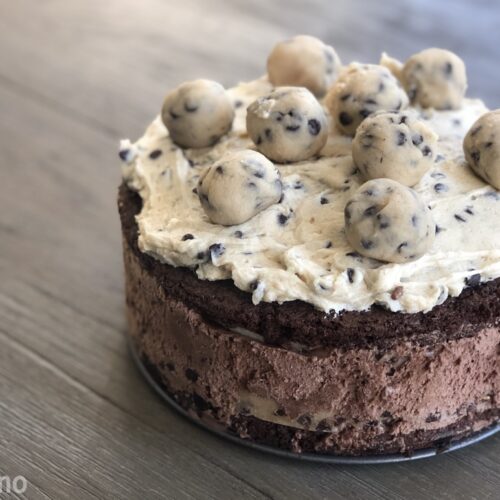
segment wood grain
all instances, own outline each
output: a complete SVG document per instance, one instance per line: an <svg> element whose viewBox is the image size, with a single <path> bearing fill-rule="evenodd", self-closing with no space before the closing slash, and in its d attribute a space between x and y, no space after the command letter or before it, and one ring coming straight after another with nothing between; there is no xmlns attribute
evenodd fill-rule
<svg viewBox="0 0 500 500"><path fill-rule="evenodd" d="M298 32L312 33L334 44L344 60L376 61L382 49L402 58L428 45L445 46L459 52L468 64L471 94L483 96L491 107L500 105L498 54L500 6L485 2L388 1L383 4L366 1L259 1L185 0L178 2L115 0L38 1L0 2L0 150L2 154L0 215L0 475L25 475L30 483L26 498L416 498L497 498L500 485L500 435L464 451L421 462L380 466L345 467L305 464L271 457L226 443L189 424L163 405L139 376L128 355L124 335L123 284L119 228L114 199L120 176L115 153L119 136L137 137L157 111L165 90L181 81L203 75L231 84L263 73L266 54L275 41Z"/></svg>

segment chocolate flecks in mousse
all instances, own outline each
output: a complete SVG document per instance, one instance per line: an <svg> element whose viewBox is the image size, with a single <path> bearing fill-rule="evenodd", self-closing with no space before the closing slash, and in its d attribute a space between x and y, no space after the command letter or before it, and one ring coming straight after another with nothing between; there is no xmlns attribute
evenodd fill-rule
<svg viewBox="0 0 500 500"><path fill-rule="evenodd" d="M188 380L194 383L198 380L199 376L198 372L197 371L190 368L187 368L185 371L185 375Z"/></svg>
<svg viewBox="0 0 500 500"><path fill-rule="evenodd" d="M426 418L426 422L428 423L431 423L440 421L441 417L441 415L439 411L434 413L429 414Z"/></svg>
<svg viewBox="0 0 500 500"><path fill-rule="evenodd" d="M192 234L188 233L187 233L183 235L182 240L183 241L191 240L195 238L194 237Z"/></svg>

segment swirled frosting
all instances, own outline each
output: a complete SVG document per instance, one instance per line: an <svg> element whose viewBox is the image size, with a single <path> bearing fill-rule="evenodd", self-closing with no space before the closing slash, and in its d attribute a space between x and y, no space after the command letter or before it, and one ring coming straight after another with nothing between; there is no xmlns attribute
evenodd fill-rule
<svg viewBox="0 0 500 500"><path fill-rule="evenodd" d="M214 280L231 279L237 287L252 294L253 302L305 301L326 312L337 313L343 310L367 310L374 304L381 304L391 310L412 313L430 310L450 296L458 296L465 287L500 277L500 193L475 175L464 160L461 141L472 123L487 110L480 100L465 99L462 109L450 111L423 110L411 107L408 111L426 122L439 136L436 160L432 168L414 188L431 208L436 225L436 238L432 249L418 260L398 264L384 263L360 256L349 246L344 233L344 207L351 194L363 181L351 157L351 139L340 134L331 122L328 142L317 157L307 161L277 166L282 175L284 195L280 203L271 206L241 225L226 227L210 223L195 192L201 171L227 152L254 147L245 129L246 108L253 101L271 90L270 82L263 78L228 90L236 111L232 130L213 147L201 149L181 149L173 143L160 119L155 119L138 142L122 141L120 155L123 161L123 178L130 188L137 191L143 200L142 211L137 215L139 249L167 264L192 268L200 279Z"/></svg>

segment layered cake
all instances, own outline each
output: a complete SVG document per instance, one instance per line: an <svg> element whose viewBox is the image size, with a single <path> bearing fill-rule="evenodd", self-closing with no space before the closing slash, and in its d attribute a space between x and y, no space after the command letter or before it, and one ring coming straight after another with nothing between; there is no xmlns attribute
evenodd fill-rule
<svg viewBox="0 0 500 500"><path fill-rule="evenodd" d="M144 365L165 391L193 416L243 439L291 451L344 455L407 453L423 448L442 446L497 424L500 413L500 111L489 112L480 100L466 98L466 70L460 57L443 49L426 49L402 63L384 54L379 64L342 63L333 48L312 37L300 36L276 45L267 60L267 75L227 90L209 79L186 82L167 95L160 113L137 142L121 141L123 179L119 196L125 264L127 311L131 339Z"/></svg>

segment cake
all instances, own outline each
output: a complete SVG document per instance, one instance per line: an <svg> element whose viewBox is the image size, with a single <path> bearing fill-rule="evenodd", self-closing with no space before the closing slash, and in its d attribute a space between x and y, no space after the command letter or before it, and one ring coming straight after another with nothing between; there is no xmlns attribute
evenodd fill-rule
<svg viewBox="0 0 500 500"><path fill-rule="evenodd" d="M168 395L195 418L249 441L299 453L350 455L410 453L423 448L440 447L496 425L500 414L500 122L480 100L465 98L465 68L457 55L436 48L414 55L404 64L384 55L378 65L351 64L343 67L334 49L311 37L298 37L275 47L268 60L268 75L226 90L214 82L199 80L182 85L167 96L161 113L137 142L122 141L119 151L124 173L118 203L122 227L129 336L144 366Z"/></svg>

